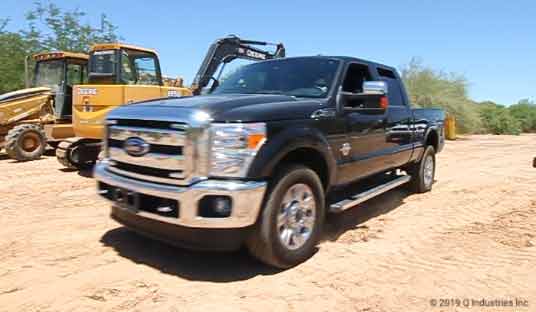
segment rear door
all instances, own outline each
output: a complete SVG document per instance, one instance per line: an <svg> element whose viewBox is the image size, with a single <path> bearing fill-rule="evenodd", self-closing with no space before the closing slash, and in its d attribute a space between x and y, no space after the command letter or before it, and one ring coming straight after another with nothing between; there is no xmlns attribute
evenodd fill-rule
<svg viewBox="0 0 536 312"><path fill-rule="evenodd" d="M388 84L388 93L389 105L387 111L387 118L385 136L385 141L386 151L388 155L386 159L386 165L390 167L398 167L407 163L410 159L413 147L412 142L413 129L411 128L413 116L400 78L394 69L378 66L376 69L380 79Z"/></svg>

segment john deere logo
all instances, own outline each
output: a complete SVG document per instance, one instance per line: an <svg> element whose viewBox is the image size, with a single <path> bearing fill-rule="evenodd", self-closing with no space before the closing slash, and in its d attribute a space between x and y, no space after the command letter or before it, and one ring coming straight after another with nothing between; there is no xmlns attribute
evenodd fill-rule
<svg viewBox="0 0 536 312"><path fill-rule="evenodd" d="M136 137L132 137L127 139L124 143L123 147L127 154L128 154L135 157L139 157L144 155L148 153L150 148L150 144L146 143L143 139Z"/></svg>

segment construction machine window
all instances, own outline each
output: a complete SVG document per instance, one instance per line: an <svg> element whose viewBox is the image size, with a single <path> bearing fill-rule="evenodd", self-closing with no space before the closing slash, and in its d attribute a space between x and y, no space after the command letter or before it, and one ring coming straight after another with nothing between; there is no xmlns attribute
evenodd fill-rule
<svg viewBox="0 0 536 312"><path fill-rule="evenodd" d="M136 82L135 74L132 65L131 61L126 52L122 52L121 63L121 80L123 83L130 84L135 84Z"/></svg>
<svg viewBox="0 0 536 312"><path fill-rule="evenodd" d="M238 69L222 80L219 86L214 90L214 94L236 93L241 94L280 94L299 97L318 98L327 96L335 79L337 70L340 64L339 60L325 59L296 58L292 59L281 59L250 64L242 67Z"/></svg>
<svg viewBox="0 0 536 312"><path fill-rule="evenodd" d="M123 50L121 54L121 79L123 83L142 85L160 85L161 79L159 75L157 60L155 55L150 53L133 50Z"/></svg>
<svg viewBox="0 0 536 312"><path fill-rule="evenodd" d="M36 73L34 83L35 87L48 87L55 91L59 90L60 86L63 82L64 76L64 60L48 60L36 63Z"/></svg>
<svg viewBox="0 0 536 312"><path fill-rule="evenodd" d="M116 71L115 69L117 61L117 57L114 50L109 50L105 51L96 51L92 53L90 61L90 75L99 76L113 76Z"/></svg>
<svg viewBox="0 0 536 312"><path fill-rule="evenodd" d="M158 85L157 73L156 68L156 62L155 58L151 56L145 57L138 57L134 59L134 63L135 69L138 75L138 84L151 85Z"/></svg>
<svg viewBox="0 0 536 312"><path fill-rule="evenodd" d="M83 66L80 64L67 63L67 76L66 83L67 85L72 87L74 85L83 84L85 79L84 78L85 75Z"/></svg>

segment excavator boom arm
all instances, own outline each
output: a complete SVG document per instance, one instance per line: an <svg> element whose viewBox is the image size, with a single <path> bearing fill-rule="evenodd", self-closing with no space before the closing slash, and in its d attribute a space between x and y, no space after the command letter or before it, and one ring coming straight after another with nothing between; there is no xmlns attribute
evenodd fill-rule
<svg viewBox="0 0 536 312"><path fill-rule="evenodd" d="M220 65L228 63L238 58L247 60L260 61L277 58L285 57L285 46L281 43L272 43L260 41L246 40L241 39L235 36L230 36L215 41L210 47L201 65L192 85L192 90L195 95L199 94L203 88L207 86L214 77L214 75ZM271 45L276 47L275 52L270 52L254 46L266 46Z"/></svg>

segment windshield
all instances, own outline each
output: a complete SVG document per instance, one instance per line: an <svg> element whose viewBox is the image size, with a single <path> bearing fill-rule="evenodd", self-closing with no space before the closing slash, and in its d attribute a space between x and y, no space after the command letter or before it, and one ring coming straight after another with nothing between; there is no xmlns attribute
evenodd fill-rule
<svg viewBox="0 0 536 312"><path fill-rule="evenodd" d="M115 71L116 58L116 54L114 50L110 50L106 51L97 51L92 54L90 60L90 75L96 75L107 76L114 75Z"/></svg>
<svg viewBox="0 0 536 312"><path fill-rule="evenodd" d="M285 59L255 63L241 67L231 73L221 81L220 85L214 90L213 94L225 94L229 93L248 94L280 94L299 97L304 97L319 98L327 96L332 84L340 62L336 60L317 58L295 58L293 59Z"/></svg>
<svg viewBox="0 0 536 312"><path fill-rule="evenodd" d="M63 80L64 64L64 60L50 60L46 61L41 61L36 64L36 74L34 84L37 87L48 87L56 91L58 90Z"/></svg>

